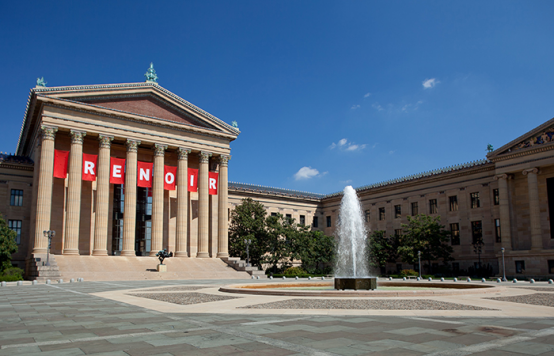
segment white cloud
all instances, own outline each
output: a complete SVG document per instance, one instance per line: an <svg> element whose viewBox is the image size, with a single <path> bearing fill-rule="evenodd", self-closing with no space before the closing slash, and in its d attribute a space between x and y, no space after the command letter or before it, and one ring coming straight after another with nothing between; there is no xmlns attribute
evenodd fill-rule
<svg viewBox="0 0 554 356"><path fill-rule="evenodd" d="M316 169L309 167L304 166L300 169L294 176L296 180L309 179L317 176L320 175L319 171ZM327 173L326 171L323 175Z"/></svg>
<svg viewBox="0 0 554 356"><path fill-rule="evenodd" d="M376 148L376 146L380 143L375 143L372 147L372 148Z"/></svg>
<svg viewBox="0 0 554 356"><path fill-rule="evenodd" d="M362 150L368 145L364 144L355 144L351 142L350 142L345 138L342 139L337 142L339 143L333 143L330 145L330 149L338 148L342 150L351 151Z"/></svg>
<svg viewBox="0 0 554 356"><path fill-rule="evenodd" d="M349 180L341 181L338 183L344 184L348 184L352 183L352 181L350 178Z"/></svg>
<svg viewBox="0 0 554 356"><path fill-rule="evenodd" d="M371 93L366 93L364 96L364 98L369 98L367 97L371 96Z"/></svg>
<svg viewBox="0 0 554 356"><path fill-rule="evenodd" d="M372 104L372 107L377 110L380 111L384 110L384 109L380 104L376 102L377 103Z"/></svg>
<svg viewBox="0 0 554 356"><path fill-rule="evenodd" d="M390 151L389 152L390 156L391 155L395 153L395 152L396 151L392 150Z"/></svg>
<svg viewBox="0 0 554 356"><path fill-rule="evenodd" d="M424 89L429 89L434 87L441 82L436 79L437 78L430 78L432 79L427 79L422 82Z"/></svg>
<svg viewBox="0 0 554 356"><path fill-rule="evenodd" d="M351 110L355 110L360 108L360 105L353 105L351 108Z"/></svg>
<svg viewBox="0 0 554 356"><path fill-rule="evenodd" d="M338 144L339 148L341 146L345 146L343 145L347 144L347 140L348 139L344 138L340 140L339 140Z"/></svg>

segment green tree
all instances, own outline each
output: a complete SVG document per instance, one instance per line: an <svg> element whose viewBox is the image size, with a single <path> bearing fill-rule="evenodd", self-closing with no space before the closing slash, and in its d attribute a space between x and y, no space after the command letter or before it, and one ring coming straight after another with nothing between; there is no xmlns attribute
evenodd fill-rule
<svg viewBox="0 0 554 356"><path fill-rule="evenodd" d="M335 241L334 237L325 235L320 231L310 231L310 228L305 226L299 226L298 232L294 246L294 251L292 255L292 258L302 261L302 268L310 274L330 272L331 268L330 267L334 261L335 255Z"/></svg>
<svg viewBox="0 0 554 356"><path fill-rule="evenodd" d="M282 269L284 269L293 263L290 259L293 249L291 245L296 237L297 233L293 220L284 217L280 214L273 216L268 216L266 219L266 231L267 235L266 244L266 252L268 252L261 257L261 262L265 264L270 264L274 272L277 272L277 267L280 263Z"/></svg>
<svg viewBox="0 0 554 356"><path fill-rule="evenodd" d="M368 244L369 258L370 265L373 267L378 268L382 271L386 267L386 263L395 261L398 257L398 242L401 237L394 235L391 237L386 237L385 231L377 230L372 233L367 240Z"/></svg>
<svg viewBox="0 0 554 356"><path fill-rule="evenodd" d="M16 242L17 234L7 226L6 222L0 214L0 272L3 273L7 269L12 267L11 260L13 253L17 252L18 248Z"/></svg>
<svg viewBox="0 0 554 356"><path fill-rule="evenodd" d="M440 224L440 216L433 217L423 214L421 214L414 217L408 216L408 224L401 224L404 230L404 234L399 241L398 253L402 260L407 263L414 264L418 262L418 251L421 251L421 259L427 262L428 272L432 274L431 267L431 261L442 260L444 264L455 259L451 257L453 250L449 243L450 239L450 232L445 230L443 225Z"/></svg>
<svg viewBox="0 0 554 356"><path fill-rule="evenodd" d="M266 230L266 210L262 204L250 198L242 199L242 204L235 207L231 214L231 224L229 228L229 252L231 256L236 256L246 260L246 247L244 240L252 240L249 249L250 261L253 265L260 266L262 257L267 251L267 244L268 234Z"/></svg>

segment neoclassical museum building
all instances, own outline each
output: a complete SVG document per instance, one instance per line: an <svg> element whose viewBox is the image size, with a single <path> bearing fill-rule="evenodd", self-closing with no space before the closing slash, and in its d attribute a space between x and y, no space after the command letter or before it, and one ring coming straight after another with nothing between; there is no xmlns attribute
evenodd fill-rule
<svg viewBox="0 0 554 356"><path fill-rule="evenodd" d="M228 255L228 228L230 211L247 196L262 203L270 214L281 214L330 235L334 235L342 193L324 195L227 181L230 161L230 144L240 133L236 123L228 124L160 86L152 66L146 74L147 80L141 83L46 87L40 82L30 92L16 153L0 155L0 211L10 228L17 232L18 251L13 257L14 265L27 269L46 254L49 242L43 231L56 231L49 248L53 256L100 257L107 259L152 256L164 248L175 253L175 258L194 259L227 259ZM450 264L453 271L466 270L480 262L491 265L495 273L501 273L503 256L507 276L554 277L554 118L488 154L483 160L467 163L357 188L369 231L382 230L388 235L402 234L402 224L407 222L407 216L422 214L441 217L441 222L451 233L455 261ZM398 262L386 266L389 271L414 267ZM482 244L479 255L474 248L480 240Z"/></svg>

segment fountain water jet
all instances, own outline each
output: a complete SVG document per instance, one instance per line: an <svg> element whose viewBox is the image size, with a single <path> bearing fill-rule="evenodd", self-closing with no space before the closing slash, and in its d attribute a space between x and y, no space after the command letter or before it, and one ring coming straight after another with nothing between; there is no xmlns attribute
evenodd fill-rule
<svg viewBox="0 0 554 356"><path fill-rule="evenodd" d="M338 243L337 256L335 270L335 289L376 289L376 278L369 275L368 257L368 253L366 245L367 233L365 226L361 205L355 191L351 185L344 188L344 194L341 203L338 227L337 226Z"/></svg>

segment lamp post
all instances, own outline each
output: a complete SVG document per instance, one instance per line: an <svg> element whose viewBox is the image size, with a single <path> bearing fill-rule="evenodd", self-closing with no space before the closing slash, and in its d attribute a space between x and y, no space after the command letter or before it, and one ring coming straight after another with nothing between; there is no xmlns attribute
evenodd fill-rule
<svg viewBox="0 0 554 356"><path fill-rule="evenodd" d="M250 267L249 258L249 247L251 243L251 240L249 239L244 239L244 242L246 246L247 259L246 262L246 267Z"/></svg>
<svg viewBox="0 0 554 356"><path fill-rule="evenodd" d="M50 266L49 261L49 254L51 247L51 243L52 239L55 235L55 231L53 230L46 230L48 231L43 231L44 236L48 238L47 258L46 265L46 266Z"/></svg>
<svg viewBox="0 0 554 356"><path fill-rule="evenodd" d="M418 251L418 255L419 271L419 276L421 279L422 274L421 273L421 251Z"/></svg>
<svg viewBox="0 0 554 356"><path fill-rule="evenodd" d="M505 262L504 258L505 248L502 247L501 249L502 257L503 276L502 282L503 281L507 281L505 271Z"/></svg>

